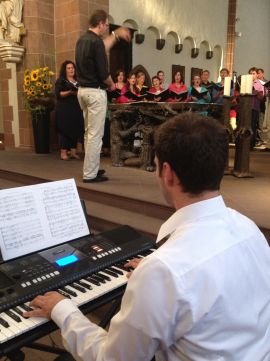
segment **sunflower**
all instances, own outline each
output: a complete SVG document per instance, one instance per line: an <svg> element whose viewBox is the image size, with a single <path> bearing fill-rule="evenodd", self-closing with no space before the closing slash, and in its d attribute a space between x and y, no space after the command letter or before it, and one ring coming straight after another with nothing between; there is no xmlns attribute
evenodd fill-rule
<svg viewBox="0 0 270 361"><path fill-rule="evenodd" d="M52 91L51 77L55 74L46 66L44 67L37 68L30 70L26 69L24 72L23 84L24 102L25 108L31 112L37 112L44 111L49 108L52 109L53 105L53 101L54 95Z"/></svg>
<svg viewBox="0 0 270 361"><path fill-rule="evenodd" d="M30 74L31 80L32 81L37 81L39 77L39 71L37 68L36 70L32 70Z"/></svg>

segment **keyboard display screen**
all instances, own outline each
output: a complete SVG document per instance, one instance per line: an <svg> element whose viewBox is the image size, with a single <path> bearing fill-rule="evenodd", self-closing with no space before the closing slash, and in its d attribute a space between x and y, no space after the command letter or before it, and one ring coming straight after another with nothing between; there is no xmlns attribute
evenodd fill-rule
<svg viewBox="0 0 270 361"><path fill-rule="evenodd" d="M70 264L75 262L78 261L78 257L74 255L71 255L67 256L63 258L56 260L56 264L61 267L63 267Z"/></svg>

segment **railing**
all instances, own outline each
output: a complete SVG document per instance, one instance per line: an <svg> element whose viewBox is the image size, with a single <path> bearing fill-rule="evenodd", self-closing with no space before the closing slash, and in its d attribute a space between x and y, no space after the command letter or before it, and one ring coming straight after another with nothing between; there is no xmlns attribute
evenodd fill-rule
<svg viewBox="0 0 270 361"><path fill-rule="evenodd" d="M153 135L156 128L169 118L181 112L190 111L200 112L203 114L210 114L224 125L231 135L232 131L229 120L230 119L231 97L223 97L223 104L209 103L181 102L177 103L149 102L140 102L117 104L109 104L108 108L111 112L110 118L111 154L111 158L113 166L123 166L128 163L137 164L143 169L149 171L154 171L154 166L153 162L154 156L154 148ZM236 148L234 166L233 170L229 170L228 163L224 174L232 174L238 177L250 177L249 166L249 157L251 130L251 104L252 96L244 95L240 96L239 119L241 119L235 132L236 140ZM134 141L137 135L139 139L140 147L134 147Z"/></svg>

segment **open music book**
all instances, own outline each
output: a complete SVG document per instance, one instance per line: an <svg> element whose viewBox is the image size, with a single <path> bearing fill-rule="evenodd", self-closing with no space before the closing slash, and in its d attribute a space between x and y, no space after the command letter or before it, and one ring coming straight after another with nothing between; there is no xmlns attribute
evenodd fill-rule
<svg viewBox="0 0 270 361"><path fill-rule="evenodd" d="M192 87L191 94L191 96L198 98L196 99L201 99L205 96L206 96L208 92L207 90L202 92L198 92L194 87Z"/></svg>
<svg viewBox="0 0 270 361"><path fill-rule="evenodd" d="M0 246L3 260L8 260L47 248L85 236L89 234L89 230L74 179L68 179L59 181L8 189L0 190Z"/></svg>
<svg viewBox="0 0 270 361"><path fill-rule="evenodd" d="M217 83L211 82L211 87L216 90L219 91L224 90L224 85L220 84L222 83Z"/></svg>

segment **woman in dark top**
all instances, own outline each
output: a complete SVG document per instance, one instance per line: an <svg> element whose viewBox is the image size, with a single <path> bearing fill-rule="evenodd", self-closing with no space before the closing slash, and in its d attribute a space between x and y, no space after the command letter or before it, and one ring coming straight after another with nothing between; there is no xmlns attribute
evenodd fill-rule
<svg viewBox="0 0 270 361"><path fill-rule="evenodd" d="M62 160L76 159L80 159L76 151L77 143L83 143L84 125L83 115L77 99L78 84L76 78L76 72L75 65L72 61L66 60L61 66L60 73L55 85L55 91L57 99L56 110L56 122L57 130L60 136L60 144L61 152L60 156ZM68 153L70 150L70 158Z"/></svg>

